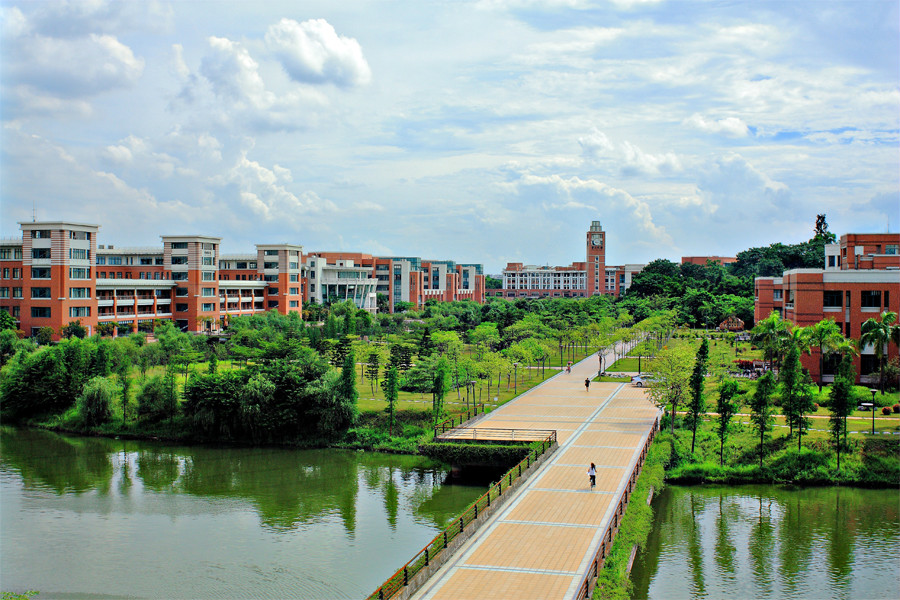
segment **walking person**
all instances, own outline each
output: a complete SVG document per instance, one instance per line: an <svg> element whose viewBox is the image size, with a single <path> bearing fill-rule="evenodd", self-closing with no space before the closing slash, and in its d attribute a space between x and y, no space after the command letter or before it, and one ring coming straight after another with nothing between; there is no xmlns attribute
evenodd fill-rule
<svg viewBox="0 0 900 600"><path fill-rule="evenodd" d="M588 379L587 377L585 380L585 385L586 391L589 391L590 381L589 377Z"/></svg>
<svg viewBox="0 0 900 600"><path fill-rule="evenodd" d="M591 490L595 487L596 479L596 468L594 463L592 462L587 472L589 478Z"/></svg>

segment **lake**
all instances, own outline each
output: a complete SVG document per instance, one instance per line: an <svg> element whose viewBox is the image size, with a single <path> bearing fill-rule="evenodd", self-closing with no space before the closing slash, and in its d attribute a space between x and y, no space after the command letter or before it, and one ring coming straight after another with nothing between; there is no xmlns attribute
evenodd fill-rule
<svg viewBox="0 0 900 600"><path fill-rule="evenodd" d="M797 488L759 485L740 486L667 486L654 501L655 522L646 550L637 556L632 573L633 598L669 599L674 598L900 598L900 491L838 487Z"/></svg>
<svg viewBox="0 0 900 600"><path fill-rule="evenodd" d="M191 446L58 435L50 432L1 427L0 432L0 574L3 591L39 590L40 598L361 598L367 596L425 545L469 503L486 490L486 481L472 486L448 482L448 470L419 457L348 451Z"/></svg>

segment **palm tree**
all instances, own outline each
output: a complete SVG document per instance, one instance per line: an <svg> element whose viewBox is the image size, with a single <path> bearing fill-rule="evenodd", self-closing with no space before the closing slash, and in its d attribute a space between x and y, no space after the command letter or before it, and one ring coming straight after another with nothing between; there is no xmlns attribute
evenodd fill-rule
<svg viewBox="0 0 900 600"><path fill-rule="evenodd" d="M834 320L828 319L824 319L813 325L804 329L808 338L809 346L806 350L811 356L811 349L814 347L819 349L820 356L819 365L819 377L818 384L820 394L823 386L824 364L825 355L834 351L843 339L840 328Z"/></svg>
<svg viewBox="0 0 900 600"><path fill-rule="evenodd" d="M881 394L884 395L884 374L888 343L897 343L900 338L900 327L897 323L897 313L889 311L883 311L880 316L881 322L877 321L872 317L862 324L861 328L860 345L865 346L869 344L873 345L875 353L880 369L880 386Z"/></svg>
<svg viewBox="0 0 900 600"><path fill-rule="evenodd" d="M764 347L764 357L769 360L770 368L773 366L773 360L778 354L782 340L789 335L789 321L785 321L778 312L772 311L768 317L758 322L751 331L753 335L753 341Z"/></svg>

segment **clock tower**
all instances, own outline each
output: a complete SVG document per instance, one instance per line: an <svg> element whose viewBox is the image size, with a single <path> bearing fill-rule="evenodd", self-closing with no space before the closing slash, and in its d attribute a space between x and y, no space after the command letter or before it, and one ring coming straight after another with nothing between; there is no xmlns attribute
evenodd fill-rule
<svg viewBox="0 0 900 600"><path fill-rule="evenodd" d="M586 243L587 295L604 294L606 285L605 282L606 277L605 270L605 252L606 238L601 226L600 221L592 221L590 228L586 235Z"/></svg>

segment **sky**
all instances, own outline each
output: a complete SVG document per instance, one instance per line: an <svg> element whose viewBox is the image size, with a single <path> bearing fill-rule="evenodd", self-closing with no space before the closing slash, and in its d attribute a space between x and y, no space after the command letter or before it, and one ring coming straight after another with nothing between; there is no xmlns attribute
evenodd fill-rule
<svg viewBox="0 0 900 600"><path fill-rule="evenodd" d="M486 273L499 273L507 262L558 266L584 260L584 232L598 219L607 233L607 265L695 255L732 255L750 247L807 241L821 212L833 233L900 231L900 1L516 0L243 1L116 2L103 0L8 2L0 4L0 236L19 237L18 221L67 220L101 224L99 243L127 246L161 246L160 235L202 234L223 237L221 253L251 252L256 243L297 243L307 251L342 251L483 263Z"/></svg>

